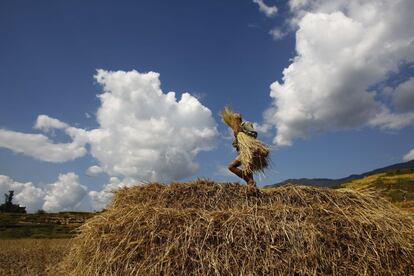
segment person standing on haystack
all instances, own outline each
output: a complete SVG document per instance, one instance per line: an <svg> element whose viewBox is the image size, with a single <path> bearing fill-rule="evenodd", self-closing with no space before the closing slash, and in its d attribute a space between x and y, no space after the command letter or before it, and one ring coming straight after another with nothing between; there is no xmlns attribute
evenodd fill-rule
<svg viewBox="0 0 414 276"><path fill-rule="evenodd" d="M228 168L232 173L245 180L249 188L256 188L256 183L253 177L253 173L258 171L263 172L265 168L267 168L269 161L269 147L257 139L257 133L254 129L252 123L247 121L243 122L241 114L232 111L229 107L226 107L221 113L222 120L232 129L235 138L232 144L238 152L236 159L230 162ZM238 168L242 165L242 169Z"/></svg>

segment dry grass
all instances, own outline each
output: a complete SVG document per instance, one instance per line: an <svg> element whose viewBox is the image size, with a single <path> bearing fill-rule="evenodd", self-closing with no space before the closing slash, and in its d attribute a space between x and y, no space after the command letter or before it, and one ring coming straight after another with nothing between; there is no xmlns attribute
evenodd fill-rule
<svg viewBox="0 0 414 276"><path fill-rule="evenodd" d="M20 239L18 240L0 240L0 275L28 275L32 276L37 275L59 275L54 269L68 252L70 245L70 239Z"/></svg>
<svg viewBox="0 0 414 276"><path fill-rule="evenodd" d="M70 253L61 266L71 275L292 275L296 274L303 275L409 275L414 273L414 220L386 201L378 198L373 194L347 190L338 191L329 189L298 186L285 186L267 191L250 191L239 184L217 184L203 179L190 183L176 183L171 185L149 184L144 186L119 189L107 211L90 219L81 228L81 232L75 239Z"/></svg>
<svg viewBox="0 0 414 276"><path fill-rule="evenodd" d="M230 107L226 106L222 112L220 114L223 121L225 123L232 129L235 130L237 127L238 122L236 119L236 114Z"/></svg>
<svg viewBox="0 0 414 276"><path fill-rule="evenodd" d="M239 148L240 148L239 155L239 159L242 164L242 168L245 173L261 172L264 173L264 169L268 167L269 161L269 150L268 146L264 144L260 141L244 133L240 132L237 136Z"/></svg>

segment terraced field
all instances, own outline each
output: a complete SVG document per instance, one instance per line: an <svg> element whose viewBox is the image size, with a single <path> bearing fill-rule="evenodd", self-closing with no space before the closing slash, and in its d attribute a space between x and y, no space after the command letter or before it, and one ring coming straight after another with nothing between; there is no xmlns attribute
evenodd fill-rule
<svg viewBox="0 0 414 276"><path fill-rule="evenodd" d="M12 213L0 213L0 239L9 239L32 238L36 239L49 238L72 238L75 234L75 229L84 223L86 220L94 215L93 213L79 212L62 212L60 213L28 214Z"/></svg>
<svg viewBox="0 0 414 276"><path fill-rule="evenodd" d="M340 185L334 188L348 188L356 190L369 189L375 189L382 196L389 200L398 207L414 215L414 169L406 169L404 170L398 170L390 172L370 175L361 179L354 180Z"/></svg>

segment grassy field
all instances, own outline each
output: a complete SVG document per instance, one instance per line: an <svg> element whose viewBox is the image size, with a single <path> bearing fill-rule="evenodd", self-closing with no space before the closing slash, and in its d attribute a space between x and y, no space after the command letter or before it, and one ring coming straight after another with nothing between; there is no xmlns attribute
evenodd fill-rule
<svg viewBox="0 0 414 276"><path fill-rule="evenodd" d="M0 275L59 275L56 270L56 266L68 252L72 240L71 239L75 234L75 229L84 223L88 218L92 217L95 213L73 212L64 212L60 213L27 214L5 213L0 213Z"/></svg>
<svg viewBox="0 0 414 276"><path fill-rule="evenodd" d="M59 275L56 266L68 252L72 240L70 239L76 234L75 229L83 224L86 220L94 215L93 213L73 212L61 212L63 213L27 214L0 213L0 275Z"/></svg>
<svg viewBox="0 0 414 276"><path fill-rule="evenodd" d="M88 218L92 217L95 213L77 212L63 212L61 213L29 214L11 213L0 213L0 240L5 239L11 239L30 238L34 239L55 238L72 238L75 234L74 230L85 222Z"/></svg>
<svg viewBox="0 0 414 276"><path fill-rule="evenodd" d="M0 275L28 275L32 276L37 275L59 275L56 271L56 266L68 252L71 243L71 239L21 239L17 240L0 240Z"/></svg>
<svg viewBox="0 0 414 276"><path fill-rule="evenodd" d="M404 170L397 170L392 172L370 175L361 179L355 180L342 184L334 188L348 188L356 190L371 189L378 191L380 195L386 198L398 207L414 215L414 169L406 169Z"/></svg>

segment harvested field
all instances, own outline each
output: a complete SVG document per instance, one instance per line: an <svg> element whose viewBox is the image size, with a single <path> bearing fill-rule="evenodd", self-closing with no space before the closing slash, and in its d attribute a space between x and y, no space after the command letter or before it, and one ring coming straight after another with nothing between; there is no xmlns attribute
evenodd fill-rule
<svg viewBox="0 0 414 276"><path fill-rule="evenodd" d="M414 273L414 220L375 193L300 186L284 186L277 189L250 191L240 184L219 184L205 180L198 180L190 183L174 183L170 185L150 184L138 187L120 189L116 194L108 210L87 221L81 228L81 233L73 240L73 247L61 266L68 274L76 275L289 275L409 275Z"/></svg>
<svg viewBox="0 0 414 276"><path fill-rule="evenodd" d="M40 275L58 275L54 270L58 264L68 252L71 240L69 239L21 239L17 240L0 240L0 275L25 275L29 276Z"/></svg>

